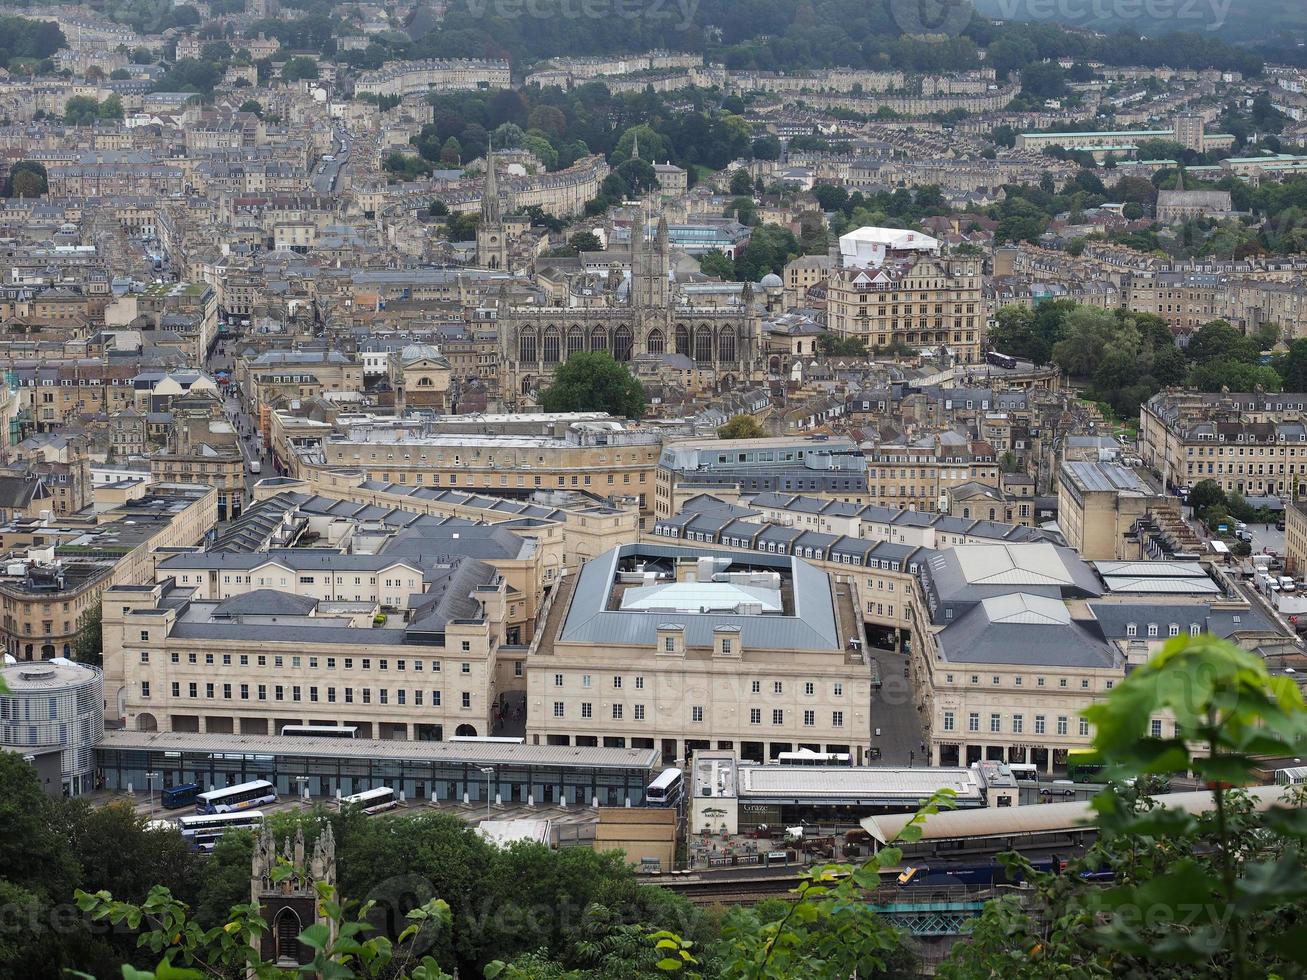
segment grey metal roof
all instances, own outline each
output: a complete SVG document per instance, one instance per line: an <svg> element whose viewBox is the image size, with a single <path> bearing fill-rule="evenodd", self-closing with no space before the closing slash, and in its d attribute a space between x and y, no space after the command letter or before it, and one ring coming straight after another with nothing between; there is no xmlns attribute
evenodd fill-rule
<svg viewBox="0 0 1307 980"><path fill-rule="evenodd" d="M738 626L745 646L796 651L843 649L843 641L837 633L833 593L828 576L811 564L788 556L681 548L650 543L617 547L586 563L580 571L558 639L562 642L629 644L652 649L660 625L669 620L666 612L637 612L606 609L617 567L623 558L637 556L666 559L712 557L724 560L731 566L761 567L790 575L794 602L794 615L759 615L675 613L676 621L685 625L687 643L694 646L712 646L714 629L720 626Z"/></svg>
<svg viewBox="0 0 1307 980"><path fill-rule="evenodd" d="M1156 625L1160 636L1165 637L1171 624L1177 625L1183 634L1194 624L1202 631L1225 638L1244 632L1282 632L1276 624L1255 608L1235 609L1213 609L1209 602L1178 597L1173 601L1162 601L1153 603L1097 601L1088 603L1106 637L1117 639L1130 638L1129 626L1134 625L1135 638L1146 638L1148 625Z"/></svg>
<svg viewBox="0 0 1307 980"><path fill-rule="evenodd" d="M1119 665L1120 656L1111 646L1080 622L1071 620L1060 600L1036 596L1011 595L992 598L976 604L959 619L937 634L935 638L940 656L949 663L987 664L1015 666L1107 669ZM1062 610L1060 619L1049 616L1055 605Z"/></svg>
<svg viewBox="0 0 1307 980"><path fill-rule="evenodd" d="M116 751L163 751L209 753L233 753L329 759L380 759L474 765L486 764L551 767L625 768L652 769L659 764L659 750L499 743L415 741L238 735L169 732L147 733L122 730L106 732L98 748Z"/></svg>

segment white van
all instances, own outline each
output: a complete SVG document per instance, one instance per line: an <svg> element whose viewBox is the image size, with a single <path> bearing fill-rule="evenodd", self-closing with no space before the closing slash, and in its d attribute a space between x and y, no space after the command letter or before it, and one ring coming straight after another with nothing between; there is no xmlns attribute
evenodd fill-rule
<svg viewBox="0 0 1307 980"><path fill-rule="evenodd" d="M1284 576L1279 577L1279 584L1281 592L1290 592L1295 591L1296 587L1295 581L1292 577Z"/></svg>
<svg viewBox="0 0 1307 980"><path fill-rule="evenodd" d="M257 460L250 460L248 464L248 469L250 474L259 474L261 471L261 462Z"/></svg>

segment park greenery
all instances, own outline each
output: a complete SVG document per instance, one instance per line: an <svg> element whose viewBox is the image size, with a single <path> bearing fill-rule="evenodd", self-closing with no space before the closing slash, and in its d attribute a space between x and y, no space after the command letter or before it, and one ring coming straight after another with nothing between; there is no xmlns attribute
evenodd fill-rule
<svg viewBox="0 0 1307 980"><path fill-rule="evenodd" d="M574 353L555 371L552 383L541 392L540 405L545 412L606 412L612 415L634 419L642 417L648 404L643 387L624 364L617 362L607 351Z"/></svg>
<svg viewBox="0 0 1307 980"><path fill-rule="evenodd" d="M1041 302L1033 309L1011 305L1000 309L987 339L992 349L1040 364L1054 363L1071 377L1086 383L1089 398L1107 403L1121 418L1137 415L1140 404L1166 386L1186 384L1204 391L1302 390L1307 383L1307 341L1294 341L1283 354L1266 354L1279 341L1278 328L1271 324L1249 337L1222 319L1210 322L1190 334L1181 349L1165 320L1154 315L1080 305L1068 299Z"/></svg>
<svg viewBox="0 0 1307 980"><path fill-rule="evenodd" d="M1027 884L991 899L937 971L947 979L1068 977L1237 978L1301 976L1307 965L1307 802L1300 787L1287 788L1278 803L1249 790L1256 758L1295 757L1307 750L1307 707L1292 676L1270 674L1262 658L1219 638L1177 636L1085 712L1109 784L1091 803L1097 838L1052 874L1036 870L1018 853L1001 857ZM319 975L336 978L481 976L506 980L624 980L654 976L751 980L904 976L919 970L908 938L873 909L884 897L883 872L902 863L901 845L919 841L932 818L952 805L952 791L940 790L869 862L812 866L789 896L748 907L697 909L665 889L640 884L618 854L520 844L498 849L455 818L433 813L370 819L356 809L309 808L271 815L269 825L278 841L302 831L309 847L328 824L337 842L338 887L317 886L322 921L301 933ZM208 859L190 852L172 830L152 830L125 805L102 807L44 797L30 767L12 754L0 757L0 811L10 832L0 839L0 887L11 910L0 945L0 973L38 979L72 970L80 976L198 980L209 977L287 978L301 974L262 961L255 949L266 925L249 902L249 870L255 844L249 832L228 833ZM1212 787L1208 808L1193 812L1156 799L1176 773L1192 773ZM297 869L281 864L273 881L291 878Z"/></svg>

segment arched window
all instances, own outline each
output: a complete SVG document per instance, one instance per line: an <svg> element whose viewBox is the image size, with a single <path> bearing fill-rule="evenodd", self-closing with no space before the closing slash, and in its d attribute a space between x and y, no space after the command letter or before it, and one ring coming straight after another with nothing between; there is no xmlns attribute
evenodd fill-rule
<svg viewBox="0 0 1307 980"><path fill-rule="evenodd" d="M694 360L700 364L711 363L713 357L712 330L706 325L700 325L695 332L695 339Z"/></svg>
<svg viewBox="0 0 1307 980"><path fill-rule="evenodd" d="M537 332L533 327L519 331L519 344L518 361L532 363L537 361L538 344L537 339Z"/></svg>
<svg viewBox="0 0 1307 980"><path fill-rule="evenodd" d="M422 387L428 387L433 385L432 378L425 376L422 377L417 380L417 386Z"/></svg>
<svg viewBox="0 0 1307 980"><path fill-rule="evenodd" d="M550 326L545 329L543 347L543 361L548 364L557 364L560 359L560 338L558 328Z"/></svg>
<svg viewBox="0 0 1307 980"><path fill-rule="evenodd" d="M580 327L574 324L568 331L567 340L567 355L569 359L574 354L584 352L584 336Z"/></svg>
<svg viewBox="0 0 1307 980"><path fill-rule="evenodd" d="M632 332L629 326L622 324L615 329L613 340L613 358L620 362L626 362L631 359L632 349Z"/></svg>
<svg viewBox="0 0 1307 980"><path fill-rule="evenodd" d="M300 944L298 938L303 929L298 915L291 907L284 907L278 912L274 923L275 961L277 965L300 965L302 961Z"/></svg>
<svg viewBox="0 0 1307 980"><path fill-rule="evenodd" d="M590 332L590 352L599 352L607 350L608 345L607 330L602 326L594 326Z"/></svg>
<svg viewBox="0 0 1307 980"><path fill-rule="evenodd" d="M736 338L734 326L727 326L720 329L718 340L718 359L722 362L733 362L736 358Z"/></svg>
<svg viewBox="0 0 1307 980"><path fill-rule="evenodd" d="M464 723L459 725L454 733L460 737L477 737L477 729L473 725Z"/></svg>
<svg viewBox="0 0 1307 980"><path fill-rule="evenodd" d="M688 357L690 354L690 336L688 327L683 324L678 324L675 329L676 345L676 353L684 355Z"/></svg>
<svg viewBox="0 0 1307 980"><path fill-rule="evenodd" d="M665 338L663 333L660 328L654 328L647 334L647 353L660 355L665 353Z"/></svg>

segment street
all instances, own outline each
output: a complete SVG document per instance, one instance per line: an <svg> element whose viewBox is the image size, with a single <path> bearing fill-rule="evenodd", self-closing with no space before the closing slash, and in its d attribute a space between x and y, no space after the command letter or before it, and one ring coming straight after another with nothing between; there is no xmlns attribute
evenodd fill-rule
<svg viewBox="0 0 1307 980"><path fill-rule="evenodd" d="M336 134L339 144L331 161L324 160L319 165L319 169L313 173L311 181L314 190L320 193L326 194L336 190L340 174L348 161L352 145L348 136L342 126L336 129Z"/></svg>
<svg viewBox="0 0 1307 980"><path fill-rule="evenodd" d="M878 667L881 686L872 688L870 709L871 747L880 749L881 757L870 764L890 766L925 765L921 733L921 720L918 708L920 701L909 679L904 672L909 659L903 654L867 647L867 655Z"/></svg>

